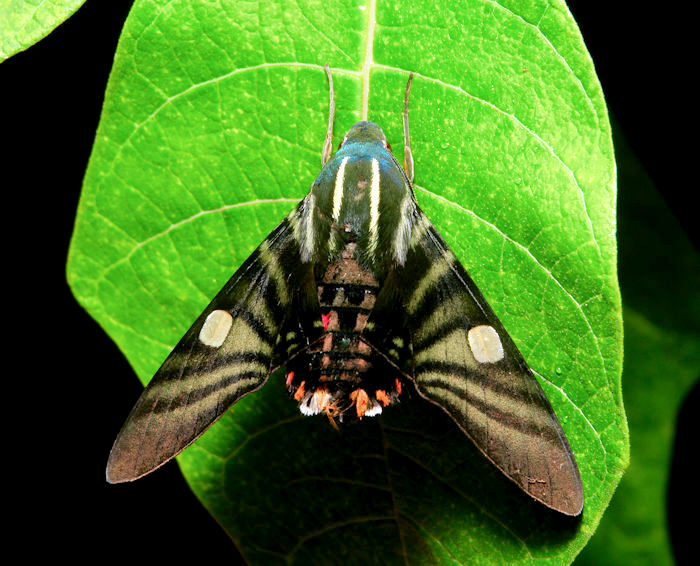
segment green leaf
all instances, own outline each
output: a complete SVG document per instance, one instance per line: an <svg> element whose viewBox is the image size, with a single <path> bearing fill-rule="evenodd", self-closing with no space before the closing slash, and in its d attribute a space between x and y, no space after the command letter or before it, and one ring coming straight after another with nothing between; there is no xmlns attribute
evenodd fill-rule
<svg viewBox="0 0 700 566"><path fill-rule="evenodd" d="M616 277L615 168L609 123L602 93L578 30L563 2L385 2L309 1L261 4L136 1L122 34L81 199L67 272L75 296L115 340L145 383L169 351L230 275L304 194L318 173L327 118L328 88L322 65L332 66L337 102L336 143L354 122L366 117L382 125L396 148L402 146L402 97L409 71L416 72L410 105L418 201L474 278L539 377L576 453L584 484L586 507L581 522L563 519L531 500L492 467L443 413L413 395L384 417L334 431L322 418L302 418L277 375L258 393L245 398L178 459L190 486L252 564L315 563L456 564L468 562L570 563L596 528L628 461L627 429L620 388L622 341L620 300Z"/></svg>
<svg viewBox="0 0 700 566"><path fill-rule="evenodd" d="M576 564L606 565L649 564L671 566L674 562L667 530L666 499L672 455L676 417L685 396L697 379L700 360L700 257L658 194L621 135L616 132L616 144L620 169L620 257L622 293L624 301L625 339L624 399L629 415L632 456L631 463L596 534L589 545L578 558Z"/></svg>
<svg viewBox="0 0 700 566"><path fill-rule="evenodd" d="M86 0L0 0L0 62L29 47L45 37L74 13Z"/></svg>

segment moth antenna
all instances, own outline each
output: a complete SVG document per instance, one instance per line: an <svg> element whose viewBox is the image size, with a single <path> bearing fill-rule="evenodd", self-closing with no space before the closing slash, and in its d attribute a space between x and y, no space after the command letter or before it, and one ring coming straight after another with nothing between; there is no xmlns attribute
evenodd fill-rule
<svg viewBox="0 0 700 566"><path fill-rule="evenodd" d="M328 79L329 87L329 116L327 132L322 151L322 166L326 165L330 159L332 148L332 144L333 128L335 108L334 88L332 76L328 62L323 66Z"/></svg>
<svg viewBox="0 0 700 566"><path fill-rule="evenodd" d="M414 162L410 145L409 116L409 97L414 74L410 72L405 91L403 118L404 140L404 166L405 172L411 186L413 185L414 175Z"/></svg>

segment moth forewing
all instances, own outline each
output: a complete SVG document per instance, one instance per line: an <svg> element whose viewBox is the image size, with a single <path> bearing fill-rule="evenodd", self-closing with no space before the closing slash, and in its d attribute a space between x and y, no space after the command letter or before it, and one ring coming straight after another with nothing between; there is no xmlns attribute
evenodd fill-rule
<svg viewBox="0 0 700 566"><path fill-rule="evenodd" d="M309 278L310 265L302 265L293 226L300 210L298 206L262 243L229 280L176 346L149 383L129 415L114 444L107 464L107 480L112 483L134 480L157 468L172 458L194 441L236 401L263 385L279 357L276 352L277 338L293 302ZM286 275L291 265L295 267L293 278Z"/></svg>
<svg viewBox="0 0 700 566"><path fill-rule="evenodd" d="M583 504L583 491L579 471L573 454L555 413L535 377L501 323L461 264L429 221L421 212L419 222L423 229L414 232L406 264L401 275L407 290L404 300L408 313L407 324L410 331L413 355L412 374L418 393L447 412L485 455L504 473L531 496L557 511L574 516L580 514Z"/></svg>

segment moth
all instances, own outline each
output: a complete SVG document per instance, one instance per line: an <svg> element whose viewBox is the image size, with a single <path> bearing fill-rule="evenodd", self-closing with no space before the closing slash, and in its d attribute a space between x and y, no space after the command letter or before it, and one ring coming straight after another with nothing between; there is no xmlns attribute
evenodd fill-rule
<svg viewBox="0 0 700 566"><path fill-rule="evenodd" d="M333 424L373 417L399 402L410 385L422 397L444 410L492 463L534 499L568 516L582 513L583 489L575 458L554 411L525 360L471 278L418 205L414 191L408 115L411 74L406 87L403 112L405 163L401 168L380 126L366 120L352 126L331 159L335 101L331 71L326 65L330 94L329 124L322 154L322 169L306 197L279 224L227 282L166 359L133 408L113 445L107 467L107 481L114 483L134 480L163 465L193 442L236 401L263 386L271 373L285 366L287 390L304 415L326 414Z"/></svg>

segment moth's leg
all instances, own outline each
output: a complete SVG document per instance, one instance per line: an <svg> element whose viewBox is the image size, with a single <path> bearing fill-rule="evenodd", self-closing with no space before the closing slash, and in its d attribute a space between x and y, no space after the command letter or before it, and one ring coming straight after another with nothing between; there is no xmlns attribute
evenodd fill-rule
<svg viewBox="0 0 700 566"><path fill-rule="evenodd" d="M413 72L409 76L405 92L403 116L404 142L404 167L406 175L411 185L413 185L414 175L414 163L412 153L410 146L409 117L409 97L413 76Z"/></svg>
<svg viewBox="0 0 700 566"><path fill-rule="evenodd" d="M329 65L325 63L324 68L328 77L329 87L329 95L330 99L329 106L329 116L328 127L326 136L322 151L322 166L325 166L330 159L332 148L333 122L334 122L335 105L333 81Z"/></svg>

